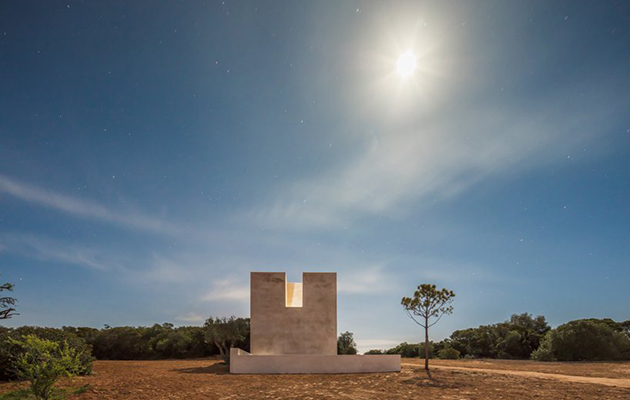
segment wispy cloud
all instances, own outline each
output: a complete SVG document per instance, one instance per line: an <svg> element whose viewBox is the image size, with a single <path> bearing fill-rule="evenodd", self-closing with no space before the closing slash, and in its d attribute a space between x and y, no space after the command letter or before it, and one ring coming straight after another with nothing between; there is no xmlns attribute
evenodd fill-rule
<svg viewBox="0 0 630 400"><path fill-rule="evenodd" d="M344 272L339 274L338 292L345 294L377 293L386 291L392 287L392 283L390 277L386 274L382 265L377 265L377 266L358 268Z"/></svg>
<svg viewBox="0 0 630 400"><path fill-rule="evenodd" d="M533 168L540 168L559 159L567 160L567 156L595 138L609 123L610 111L595 104L566 105L577 95L572 92L556 95L537 105L470 104L460 105L458 109L447 107L413 124L422 128L409 128L393 125L380 127L386 133L364 137L361 144L346 156L347 164L293 183L255 208L247 216L256 220L266 227L297 229L326 228L342 226L361 216L374 216L401 217L409 211L428 207L435 202L458 195L480 182L492 177L502 177Z"/></svg>
<svg viewBox="0 0 630 400"><path fill-rule="evenodd" d="M193 312L189 312L189 313L181 315L176 316L174 320L185 323L202 324L205 320L207 318L198 313Z"/></svg>
<svg viewBox="0 0 630 400"><path fill-rule="evenodd" d="M374 349L386 349L394 347L402 342L399 340L379 339L356 339L357 347L360 353L363 353L369 350Z"/></svg>
<svg viewBox="0 0 630 400"><path fill-rule="evenodd" d="M24 201L49 208L79 217L94 219L121 226L150 231L166 233L173 233L179 231L176 227L157 218L140 213L113 209L98 203L81 199L38 187L0 175L0 193L4 193Z"/></svg>
<svg viewBox="0 0 630 400"><path fill-rule="evenodd" d="M202 298L203 301L219 301L223 300L243 302L248 302L250 295L250 290L246 283L241 281L230 278L214 282L212 286Z"/></svg>
<svg viewBox="0 0 630 400"><path fill-rule="evenodd" d="M30 235L2 234L0 237L0 247L6 251L43 261L63 263L96 270L105 271L116 269L120 270L124 268L121 262L115 260L106 252L91 248L57 241Z"/></svg>

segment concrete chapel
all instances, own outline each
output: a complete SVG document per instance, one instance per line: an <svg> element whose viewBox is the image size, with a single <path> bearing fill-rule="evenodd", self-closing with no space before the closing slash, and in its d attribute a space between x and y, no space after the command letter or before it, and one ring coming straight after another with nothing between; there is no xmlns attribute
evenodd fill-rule
<svg viewBox="0 0 630 400"><path fill-rule="evenodd" d="M251 331L251 354L239 349L231 349L230 373L339 373L400 371L400 355L337 355L337 273L304 273L302 283L288 283L284 272L252 272L250 289Z"/></svg>

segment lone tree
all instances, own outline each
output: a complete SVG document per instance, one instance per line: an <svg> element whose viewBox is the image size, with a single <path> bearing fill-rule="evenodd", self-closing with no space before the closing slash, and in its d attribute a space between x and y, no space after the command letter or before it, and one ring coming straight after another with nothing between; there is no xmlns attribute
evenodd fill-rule
<svg viewBox="0 0 630 400"><path fill-rule="evenodd" d="M425 329L425 370L429 371L429 328L437 323L443 315L452 313L453 308L450 304L453 300L455 296L454 292L443 288L438 290L435 285L429 284L421 284L414 293L412 297L403 297L401 303L410 318L416 323ZM431 323L430 318L438 318Z"/></svg>
<svg viewBox="0 0 630 400"><path fill-rule="evenodd" d="M340 334L338 338L337 345L337 354L342 355L353 355L357 354L357 349L356 344L354 340L352 332L345 332Z"/></svg>
<svg viewBox="0 0 630 400"><path fill-rule="evenodd" d="M0 297L0 319L8 319L15 315L19 314L15 313L16 309L13 307L17 301L15 298L9 297ZM0 292L5 291L12 291L14 286L10 283L6 283L0 286Z"/></svg>
<svg viewBox="0 0 630 400"><path fill-rule="evenodd" d="M237 318L233 316L226 318L211 317L206 320L204 326L205 330L204 335L207 342L216 345L220 353L222 358L226 364L230 364L230 348L234 347L235 343L245 340L249 332L249 319L243 318Z"/></svg>

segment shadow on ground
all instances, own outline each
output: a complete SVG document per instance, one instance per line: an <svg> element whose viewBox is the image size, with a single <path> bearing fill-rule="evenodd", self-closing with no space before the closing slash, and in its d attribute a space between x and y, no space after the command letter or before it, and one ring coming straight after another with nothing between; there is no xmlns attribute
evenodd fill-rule
<svg viewBox="0 0 630 400"><path fill-rule="evenodd" d="M443 376L436 376L429 371L423 371L417 370L417 375L409 379L403 380L402 379L401 383L410 385L414 385L419 387L449 389L457 389L470 386L470 384L466 384L455 380L451 380L447 379Z"/></svg>
<svg viewBox="0 0 630 400"><path fill-rule="evenodd" d="M194 374L205 374L222 375L229 374L229 366L224 363L217 363L204 367L198 367L178 369L172 370L179 373Z"/></svg>

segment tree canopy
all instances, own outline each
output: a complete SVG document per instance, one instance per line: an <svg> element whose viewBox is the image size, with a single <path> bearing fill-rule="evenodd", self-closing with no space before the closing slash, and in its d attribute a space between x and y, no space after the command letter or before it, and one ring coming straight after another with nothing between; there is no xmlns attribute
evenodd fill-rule
<svg viewBox="0 0 630 400"><path fill-rule="evenodd" d="M344 355L352 355L357 354L357 349L356 344L354 340L352 332L344 332L339 335L337 343L337 354Z"/></svg>
<svg viewBox="0 0 630 400"><path fill-rule="evenodd" d="M540 346L532 355L533 359L544 361L582 361L630 360L630 339L621 329L616 330L612 327L618 324L611 320L606 321L590 319L569 322L551 330L545 337Z"/></svg>
<svg viewBox="0 0 630 400"><path fill-rule="evenodd" d="M227 318L211 317L206 320L204 325L205 331L205 337L207 342L216 345L225 363L229 365L230 357L230 348L234 347L237 342L246 340L249 335L250 329L250 323L249 319L243 318L237 318L234 316Z"/></svg>
<svg viewBox="0 0 630 400"><path fill-rule="evenodd" d="M455 331L450 335L449 345L458 350L462 356L482 358L529 359L532 352L538 348L542 339L550 328L546 321L544 316L533 316L527 313L512 315L507 321L491 325L487 325Z"/></svg>

